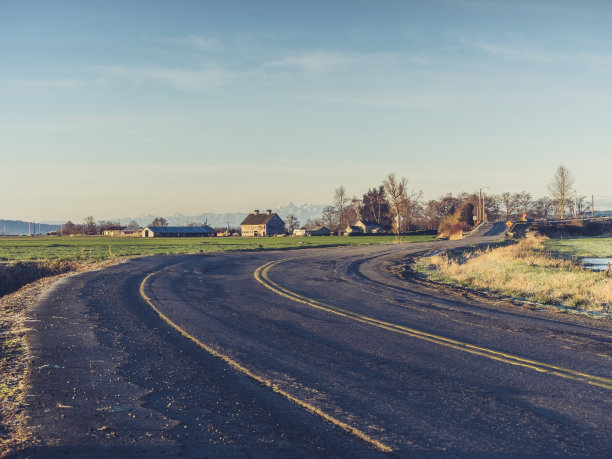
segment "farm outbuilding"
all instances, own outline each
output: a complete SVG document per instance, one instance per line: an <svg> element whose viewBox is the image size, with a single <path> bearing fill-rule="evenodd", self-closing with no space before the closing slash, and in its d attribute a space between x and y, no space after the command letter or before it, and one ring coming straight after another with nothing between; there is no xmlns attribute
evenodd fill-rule
<svg viewBox="0 0 612 459"><path fill-rule="evenodd" d="M372 233L376 234L377 233L381 232L382 230L381 226L377 223L373 221L368 221L360 219L352 226L357 226L362 228L363 232L367 234Z"/></svg>
<svg viewBox="0 0 612 459"><path fill-rule="evenodd" d="M122 232L124 228L120 226L112 226L105 228L103 231L103 235L106 236L118 236L122 235Z"/></svg>
<svg viewBox="0 0 612 459"><path fill-rule="evenodd" d="M299 229L295 229L292 236L327 236L332 235L330 231L327 227L321 226L323 227L319 227L312 229L301 228Z"/></svg>
<svg viewBox="0 0 612 459"><path fill-rule="evenodd" d="M142 237L150 238L157 237L216 237L216 231L212 228L208 226L190 227L172 227L168 226L164 227L160 226L148 226L142 232Z"/></svg>
<svg viewBox="0 0 612 459"><path fill-rule="evenodd" d="M284 234L285 230L285 223L278 215L270 210L267 210L266 213L260 213L259 210L256 210L247 216L241 224L242 236L270 236L280 234Z"/></svg>
<svg viewBox="0 0 612 459"><path fill-rule="evenodd" d="M313 236L329 236L331 235L331 231L326 227L325 226L321 226L313 229L310 231L310 235Z"/></svg>

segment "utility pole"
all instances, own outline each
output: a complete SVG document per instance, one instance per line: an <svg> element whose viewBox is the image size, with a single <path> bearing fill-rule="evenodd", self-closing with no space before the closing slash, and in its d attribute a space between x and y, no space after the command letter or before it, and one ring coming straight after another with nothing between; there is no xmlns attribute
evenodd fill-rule
<svg viewBox="0 0 612 459"><path fill-rule="evenodd" d="M575 197L574 204L574 219L577 219L577 193L575 189L574 190Z"/></svg>
<svg viewBox="0 0 612 459"><path fill-rule="evenodd" d="M483 192L481 191L487 188L489 188L489 186L479 188L479 211L480 215L479 217L482 223L485 219L485 197Z"/></svg>
<svg viewBox="0 0 612 459"><path fill-rule="evenodd" d="M479 189L479 193L477 211L477 223L483 222L481 216L483 214L483 210L481 206L482 198L482 189Z"/></svg>
<svg viewBox="0 0 612 459"><path fill-rule="evenodd" d="M594 195L592 193L592 218L595 218L594 200Z"/></svg>

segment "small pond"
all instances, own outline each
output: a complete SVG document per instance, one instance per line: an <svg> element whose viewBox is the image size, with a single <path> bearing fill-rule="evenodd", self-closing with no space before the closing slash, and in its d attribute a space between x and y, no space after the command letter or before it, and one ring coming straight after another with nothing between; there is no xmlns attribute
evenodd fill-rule
<svg viewBox="0 0 612 459"><path fill-rule="evenodd" d="M586 269L596 270L599 271L608 270L610 265L612 267L612 258L586 258L582 260Z"/></svg>

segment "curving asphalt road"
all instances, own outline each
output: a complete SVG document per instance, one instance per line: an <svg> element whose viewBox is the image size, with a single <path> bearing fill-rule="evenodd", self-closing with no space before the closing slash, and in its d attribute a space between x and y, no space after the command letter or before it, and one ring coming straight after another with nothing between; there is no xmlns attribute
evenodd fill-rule
<svg viewBox="0 0 612 459"><path fill-rule="evenodd" d="M63 279L32 310L28 340L32 353L26 412L35 442L16 456L41 457L73 456L306 457L476 457L609 456L612 451L612 326L608 320L597 320L431 291L393 276L387 266L411 254L498 239L500 226L484 229L484 235L461 241L307 250L150 257Z"/></svg>

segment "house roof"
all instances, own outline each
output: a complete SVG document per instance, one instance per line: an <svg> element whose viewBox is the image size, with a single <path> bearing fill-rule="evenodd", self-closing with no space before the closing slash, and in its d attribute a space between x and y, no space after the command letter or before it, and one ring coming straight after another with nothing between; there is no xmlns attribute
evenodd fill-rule
<svg viewBox="0 0 612 459"><path fill-rule="evenodd" d="M361 219L356 223L358 223L360 222L366 226L372 227L371 226L375 227L379 227L380 226L377 222L373 221L369 221Z"/></svg>
<svg viewBox="0 0 612 459"><path fill-rule="evenodd" d="M268 213L256 213L258 214L253 213L249 214L243 221L240 225L265 225L269 223L277 214L273 212Z"/></svg>
<svg viewBox="0 0 612 459"><path fill-rule="evenodd" d="M172 227L168 226L164 227L160 226L150 226L145 228L154 233L161 234L175 233L194 234L207 234L216 233L213 228L208 226L190 227Z"/></svg>

